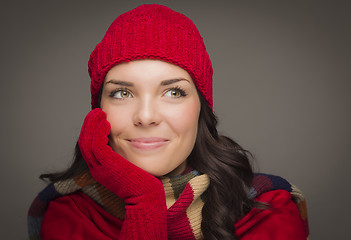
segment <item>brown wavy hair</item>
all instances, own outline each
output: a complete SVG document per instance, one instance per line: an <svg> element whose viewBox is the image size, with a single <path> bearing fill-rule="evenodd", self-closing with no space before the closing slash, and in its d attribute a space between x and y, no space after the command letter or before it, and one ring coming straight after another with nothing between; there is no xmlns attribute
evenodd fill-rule
<svg viewBox="0 0 351 240"><path fill-rule="evenodd" d="M248 198L247 193L253 178L253 171L250 162L251 154L230 138L225 136L219 135L217 131L217 118L209 107L199 93L201 104L201 109L199 118L197 139L193 150L188 159L190 165L195 169L208 175L210 179L210 183L205 195L205 203L202 212L202 222L201 226L203 235L206 240L228 239L237 239L235 235L234 223L241 218L253 207L260 207L254 201Z"/></svg>
<svg viewBox="0 0 351 240"><path fill-rule="evenodd" d="M248 199L247 192L253 178L253 171L250 162L250 158L251 154L234 141L228 137L219 135L217 131L217 119L205 100L199 92L201 107L199 119L197 137L194 148L188 158L189 165L200 172L208 175L210 180L209 186L204 194L205 198L205 203L202 212L202 221L201 226L203 235L206 240L228 239L238 239L235 235L234 223L241 218L255 205L255 201ZM62 181L73 177L79 174L89 170L87 165L81 153L78 142L75 147L75 153L74 160L71 166L65 171L57 173L44 174L40 175L40 179L46 179L52 182Z"/></svg>

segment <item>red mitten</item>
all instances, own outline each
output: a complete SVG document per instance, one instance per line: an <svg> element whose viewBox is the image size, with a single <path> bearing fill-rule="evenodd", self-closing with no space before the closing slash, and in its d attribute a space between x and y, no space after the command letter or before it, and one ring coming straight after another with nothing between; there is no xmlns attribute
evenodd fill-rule
<svg viewBox="0 0 351 240"><path fill-rule="evenodd" d="M109 123L106 119L106 115L99 107L89 112L82 127L78 143L83 156L94 179L121 198L125 200L126 206L126 211L125 218L121 232L120 239L167 239L167 224L166 226L167 212L164 189L160 180L138 167L128 161L118 154L114 152L108 144L108 137L111 128Z"/></svg>

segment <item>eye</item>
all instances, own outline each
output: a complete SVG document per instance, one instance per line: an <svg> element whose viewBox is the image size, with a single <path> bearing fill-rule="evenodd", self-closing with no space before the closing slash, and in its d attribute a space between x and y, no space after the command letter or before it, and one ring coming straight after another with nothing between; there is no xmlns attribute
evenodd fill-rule
<svg viewBox="0 0 351 240"><path fill-rule="evenodd" d="M120 99L130 98L131 97L131 93L127 90L122 89L118 89L116 90L111 92L110 97Z"/></svg>
<svg viewBox="0 0 351 240"><path fill-rule="evenodd" d="M185 91L182 89L178 87L170 89L165 93L165 96L173 98L178 98L183 97L187 95Z"/></svg>

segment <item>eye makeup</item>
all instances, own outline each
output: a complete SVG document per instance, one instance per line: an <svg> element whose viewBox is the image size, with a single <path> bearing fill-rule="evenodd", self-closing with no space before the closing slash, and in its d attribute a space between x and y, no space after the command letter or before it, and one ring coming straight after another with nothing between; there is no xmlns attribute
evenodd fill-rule
<svg viewBox="0 0 351 240"><path fill-rule="evenodd" d="M109 94L109 97L116 99L125 99L131 97L132 94L131 93L129 90L130 89L124 88L113 89ZM119 97L115 97L118 95L120 95Z"/></svg>
<svg viewBox="0 0 351 240"><path fill-rule="evenodd" d="M188 95L184 89L178 86L174 87L173 87L166 90L164 95L165 95L169 92L171 93L170 97L174 98L178 98L187 96ZM174 95L174 93L177 94L179 95ZM173 90L173 94L172 92Z"/></svg>

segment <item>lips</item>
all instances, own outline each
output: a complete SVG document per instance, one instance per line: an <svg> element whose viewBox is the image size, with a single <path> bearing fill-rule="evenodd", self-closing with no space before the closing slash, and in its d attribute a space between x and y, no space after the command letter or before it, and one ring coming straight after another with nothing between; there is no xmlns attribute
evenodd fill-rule
<svg viewBox="0 0 351 240"><path fill-rule="evenodd" d="M151 137L149 138L140 138L128 139L128 141L132 147L133 147L139 150L153 150L161 147L167 144L169 141L168 139L156 137Z"/></svg>

